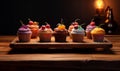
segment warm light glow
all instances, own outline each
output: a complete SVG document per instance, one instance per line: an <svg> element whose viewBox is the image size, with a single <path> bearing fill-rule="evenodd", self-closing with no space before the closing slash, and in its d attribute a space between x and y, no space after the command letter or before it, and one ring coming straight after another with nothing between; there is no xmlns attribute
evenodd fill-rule
<svg viewBox="0 0 120 71"><path fill-rule="evenodd" d="M104 7L104 1L102 0L96 0L95 3L95 7L99 9L103 9Z"/></svg>

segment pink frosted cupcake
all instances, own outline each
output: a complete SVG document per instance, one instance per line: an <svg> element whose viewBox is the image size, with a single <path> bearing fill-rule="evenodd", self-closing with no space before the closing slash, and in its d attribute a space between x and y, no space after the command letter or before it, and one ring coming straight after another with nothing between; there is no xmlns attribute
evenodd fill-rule
<svg viewBox="0 0 120 71"><path fill-rule="evenodd" d="M17 32L17 35L20 42L29 42L31 38L32 33L31 30L28 28L29 27L24 25L20 27Z"/></svg>
<svg viewBox="0 0 120 71"><path fill-rule="evenodd" d="M39 37L41 42L50 42L51 40L52 35L53 33L52 29L51 29L49 24L45 25L47 26L44 25L43 24L39 30Z"/></svg>
<svg viewBox="0 0 120 71"><path fill-rule="evenodd" d="M92 38L94 42L103 42L105 33L105 30L99 27L97 27L91 31Z"/></svg>
<svg viewBox="0 0 120 71"><path fill-rule="evenodd" d="M91 22L86 28L86 36L88 39L92 39L91 32L91 31L96 27L95 22Z"/></svg>

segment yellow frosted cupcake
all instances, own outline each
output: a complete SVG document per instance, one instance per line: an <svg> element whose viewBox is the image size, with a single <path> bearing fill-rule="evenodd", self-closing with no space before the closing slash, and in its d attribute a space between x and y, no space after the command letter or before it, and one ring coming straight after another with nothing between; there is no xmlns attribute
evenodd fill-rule
<svg viewBox="0 0 120 71"><path fill-rule="evenodd" d="M91 32L92 38L94 42L103 42L105 33L105 30L99 27L94 28Z"/></svg>

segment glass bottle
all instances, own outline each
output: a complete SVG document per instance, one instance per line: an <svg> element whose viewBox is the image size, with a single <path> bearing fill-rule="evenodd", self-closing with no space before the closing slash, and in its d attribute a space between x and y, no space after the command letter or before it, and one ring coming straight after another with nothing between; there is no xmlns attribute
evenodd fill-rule
<svg viewBox="0 0 120 71"><path fill-rule="evenodd" d="M108 6L105 12L106 14L105 24L105 28L106 34L114 34L116 32L117 24L114 19L112 8L111 8Z"/></svg>

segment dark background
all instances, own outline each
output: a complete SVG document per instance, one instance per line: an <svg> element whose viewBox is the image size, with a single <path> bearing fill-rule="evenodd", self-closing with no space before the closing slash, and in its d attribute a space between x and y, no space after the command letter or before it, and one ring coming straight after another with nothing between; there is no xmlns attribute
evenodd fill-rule
<svg viewBox="0 0 120 71"><path fill-rule="evenodd" d="M46 21L53 27L51 28L55 28L58 22L60 22L60 18L63 18L64 20L65 25L66 25L68 29L68 27L72 21L73 21L77 18L79 18L82 20L79 22L83 23L84 21L88 25L91 20L91 18L95 15L95 11L94 2L96 0L5 0L1 2L1 16L0 35L15 35L17 31L17 30L21 25L19 21L20 20L22 20L26 25L28 21L27 19L29 18L35 21L38 21L40 26ZM104 0L105 4L105 9L109 4L113 9L113 11L114 17L119 26L120 22L120 3L119 5L120 0ZM119 30L118 28L117 30Z"/></svg>

